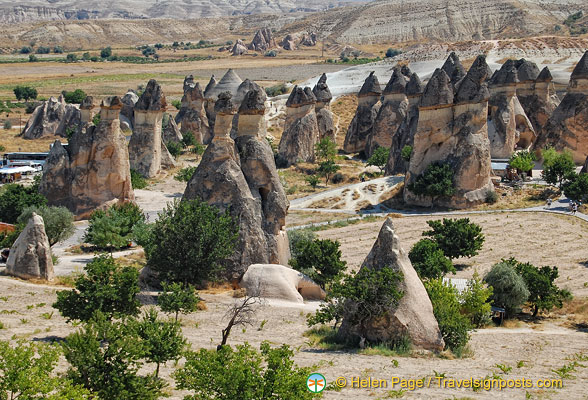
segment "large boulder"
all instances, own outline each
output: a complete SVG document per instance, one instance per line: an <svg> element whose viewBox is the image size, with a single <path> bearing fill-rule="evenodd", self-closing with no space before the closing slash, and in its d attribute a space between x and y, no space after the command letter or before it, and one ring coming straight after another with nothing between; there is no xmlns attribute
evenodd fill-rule
<svg viewBox="0 0 588 400"><path fill-rule="evenodd" d="M270 264L255 264L248 267L247 270L239 282L239 286L246 289L248 294L255 293L264 298L283 300L298 303L302 303L306 300L323 300L326 294L318 285L307 276L291 268L282 265Z"/></svg>
<svg viewBox="0 0 588 400"><path fill-rule="evenodd" d="M296 86L292 91L286 103L287 112L284 130L278 147L279 157L285 165L289 166L300 162L314 162L315 158L315 146L319 139L319 131L317 118L315 109L316 99L312 91L309 87L304 88Z"/></svg>
<svg viewBox="0 0 588 400"><path fill-rule="evenodd" d="M277 46L275 39L273 37L271 30L268 28L262 28L257 31L252 41L247 48L250 50L263 52L273 48L276 48Z"/></svg>
<svg viewBox="0 0 588 400"><path fill-rule="evenodd" d="M283 39L280 44L281 47L285 50L291 51L296 50L297 46L296 47L296 42L297 38L291 34L287 34Z"/></svg>
<svg viewBox="0 0 588 400"><path fill-rule="evenodd" d="M264 137L265 125L265 92L260 88L247 94L239 110L239 132L236 140L231 139L230 134L236 109L229 92L221 93L215 105L216 121L213 140L206 150L199 165L187 186L183 198L188 199L198 198L229 212L238 221L240 229L234 252L226 261L226 278L239 280L251 264L287 264L289 253L287 236L284 228L286 215L289 204L277 173L271 148Z"/></svg>
<svg viewBox="0 0 588 400"><path fill-rule="evenodd" d="M364 82L364 83L358 94L358 106L354 117L349 126L346 134L343 148L346 153L351 153L364 151L368 138L371 134L374 122L377 116L380 106L379 100L382 92L379 82L374 72L371 72Z"/></svg>
<svg viewBox="0 0 588 400"><path fill-rule="evenodd" d="M372 248L361 267L363 269L379 270L383 268L390 268L402 274L402 280L398 288L404 293L397 306L392 308L384 315L378 318L370 318L361 325L352 325L347 313L354 308L352 303L346 305L342 324L339 333L343 338L357 341L363 339L371 343L388 343L397 341L405 337L409 338L413 346L423 349L435 351L442 351L445 345L433 312L433 308L425 288L413 267L406 253L400 244L400 240L395 231L392 220L388 218L384 223Z"/></svg>
<svg viewBox="0 0 588 400"><path fill-rule="evenodd" d="M317 36L315 32L304 33L300 41L300 45L303 46L311 47L316 46L317 42Z"/></svg>
<svg viewBox="0 0 588 400"><path fill-rule="evenodd" d="M67 132L68 128L75 129L80 125L81 117L79 109L74 105L66 103L62 95L59 98L51 97L36 108L24 127L22 135L24 139L37 139L46 136L56 135L63 137L67 137Z"/></svg>
<svg viewBox="0 0 588 400"><path fill-rule="evenodd" d="M247 53L248 51L247 47L243 41L239 39L235 42L235 43L231 50L232 57L233 56L239 56Z"/></svg>
<svg viewBox="0 0 588 400"><path fill-rule="evenodd" d="M101 103L100 122L97 127L89 122L73 134L66 149L57 140L49 152L39 190L48 200L49 205L66 207L79 219L87 218L95 209L103 209L114 203L134 201L134 195L131 183L129 157L127 141L120 128L119 113L123 105L119 96L105 98Z"/></svg>
<svg viewBox="0 0 588 400"><path fill-rule="evenodd" d="M571 75L567 93L549 119L540 133L535 145L535 150L540 150L548 146L552 146L559 150L568 150L572 153L574 160L577 164L581 164L588 155L588 50L583 56L574 69Z"/></svg>
<svg viewBox="0 0 588 400"><path fill-rule="evenodd" d="M31 218L11 248L9 256L6 265L6 272L10 275L25 279L34 279L53 280L54 276L53 264L51 254L51 249L45 229L43 218L34 213Z"/></svg>

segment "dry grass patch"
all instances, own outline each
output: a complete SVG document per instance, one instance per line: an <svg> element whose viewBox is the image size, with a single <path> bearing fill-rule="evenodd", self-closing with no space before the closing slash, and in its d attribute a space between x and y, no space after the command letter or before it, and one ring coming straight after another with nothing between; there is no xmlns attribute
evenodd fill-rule
<svg viewBox="0 0 588 400"><path fill-rule="evenodd" d="M19 137L20 129L12 129L8 130L0 129L0 145L4 146L7 152L48 152L52 143L57 139L61 140L63 142L67 141L67 140L58 136L48 136L38 139L30 140ZM22 122L24 126L29 116L27 115Z"/></svg>
<svg viewBox="0 0 588 400"><path fill-rule="evenodd" d="M545 204L544 192L544 188L530 188L524 187L521 189L516 189L512 190L501 188L497 188L496 191L498 198L497 202L493 204L483 204L472 209L479 210L502 210L526 208L539 206Z"/></svg>
<svg viewBox="0 0 588 400"><path fill-rule="evenodd" d="M560 309L556 309L552 311L552 315L564 318L563 326L570 328L582 330L588 333L588 298L584 297L578 297L564 303L564 306Z"/></svg>
<svg viewBox="0 0 588 400"><path fill-rule="evenodd" d="M346 131L354 116L357 106L357 97L354 95L346 95L336 98L331 104L331 109L332 111L338 119L338 131L336 140L339 148L343 147Z"/></svg>
<svg viewBox="0 0 588 400"><path fill-rule="evenodd" d="M139 269L143 268L146 264L146 259L145 254L143 250L141 250L116 258L115 260L119 265L124 266L131 266Z"/></svg>

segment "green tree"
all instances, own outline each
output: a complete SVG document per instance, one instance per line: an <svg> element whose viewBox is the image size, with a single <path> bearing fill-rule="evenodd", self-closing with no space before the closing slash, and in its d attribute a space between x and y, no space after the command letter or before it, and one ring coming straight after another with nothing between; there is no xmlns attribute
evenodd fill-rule
<svg viewBox="0 0 588 400"><path fill-rule="evenodd" d="M90 399L90 393L82 387L73 385L70 380L54 376L54 370L59 359L60 349L49 345L36 345L30 342L19 341L13 347L8 341L0 341L0 399L37 399L60 400L65 398L69 400L75 400Z"/></svg>
<svg viewBox="0 0 588 400"><path fill-rule="evenodd" d="M576 201L584 201L584 202L588 200L588 173L576 174L574 173L569 176L569 179L563 186L565 196L570 199Z"/></svg>
<svg viewBox="0 0 588 400"><path fill-rule="evenodd" d="M404 161L409 162L412 156L413 148L413 147L409 145L405 145L402 149L401 152L401 156Z"/></svg>
<svg viewBox="0 0 588 400"><path fill-rule="evenodd" d="M149 350L148 346L137 334L135 324L124 321L111 322L97 312L93 320L89 321L84 327L68 336L62 345L65 357L70 365L67 375L74 383L82 385L93 392L101 399L154 400L161 398L164 394L162 390L165 385L163 381L151 375L142 377L138 373Z"/></svg>
<svg viewBox="0 0 588 400"><path fill-rule="evenodd" d="M52 246L71 237L75 233L74 216L68 209L64 207L32 206L25 208L17 220L18 224L24 227L28 222L34 213L41 216L44 220L45 230L49 240L49 244Z"/></svg>
<svg viewBox="0 0 588 400"><path fill-rule="evenodd" d="M492 304L505 309L508 316L514 315L527 300L530 294L528 289L524 280L516 271L516 261L512 259L510 260L504 260L494 265L484 278L484 281L494 290L491 298Z"/></svg>
<svg viewBox="0 0 588 400"><path fill-rule="evenodd" d="M461 312L469 318L473 327L478 328L488 325L491 321L491 304L489 302L493 292L492 288L487 286L479 276L477 272L475 272L473 278L468 282L467 287L460 295Z"/></svg>
<svg viewBox="0 0 588 400"><path fill-rule="evenodd" d="M38 93L36 89L32 87L28 86L17 85L13 90L15 96L18 101L23 100L26 102L31 99L36 99L38 95Z"/></svg>
<svg viewBox="0 0 588 400"><path fill-rule="evenodd" d="M20 54L29 54L34 50L31 47L27 46L23 46L20 50Z"/></svg>
<svg viewBox="0 0 588 400"><path fill-rule="evenodd" d="M132 267L119 267L111 256L99 255L84 267L86 273L77 277L74 290L57 291L57 300L53 305L68 321L73 320L87 321L91 319L95 311L100 311L108 319L116 318L128 315L138 315L140 304L135 296L140 292L138 284L138 270Z"/></svg>
<svg viewBox="0 0 588 400"><path fill-rule="evenodd" d="M133 169L130 170L131 178L131 184L133 189L143 189L147 187L148 186L148 182L147 181L140 173Z"/></svg>
<svg viewBox="0 0 588 400"><path fill-rule="evenodd" d="M469 218L455 219L448 219L444 218L443 221L435 220L427 221L427 224L433 229L428 231L423 232L423 236L431 237L438 245L445 255L451 259L455 259L461 257L471 257L477 255L483 244L485 239L480 226L474 223L470 222Z"/></svg>
<svg viewBox="0 0 588 400"><path fill-rule="evenodd" d="M440 249L438 244L434 241L429 239L422 239L415 244L409 253L409 257L413 266L421 279L435 279L440 278L449 272L455 273L455 268L449 258L445 256L444 252Z"/></svg>
<svg viewBox="0 0 588 400"><path fill-rule="evenodd" d="M70 92L66 91L63 92L64 98L66 102L66 103L75 104L81 104L83 101L87 96L86 94L83 90L79 89L75 89L75 90Z"/></svg>
<svg viewBox="0 0 588 400"><path fill-rule="evenodd" d="M367 166L375 166L379 168L382 174L387 163L389 154L389 148L381 147L377 147L372 155L367 161Z"/></svg>
<svg viewBox="0 0 588 400"><path fill-rule="evenodd" d="M182 144L186 147L192 146L198 143L194 135L191 131L186 131L188 132L183 133Z"/></svg>
<svg viewBox="0 0 588 400"><path fill-rule="evenodd" d="M100 57L104 59L108 58L112 56L112 48L109 46L110 47L102 48L100 52Z"/></svg>
<svg viewBox="0 0 588 400"><path fill-rule="evenodd" d="M249 344L239 345L234 349L229 346L222 346L218 351L201 349L197 352L191 352L187 354L184 366L173 374L179 389L188 390L192 393L185 398L204 400L226 399L255 400L286 399L309 400L319 397L306 389L306 380L311 372L311 368L302 368L294 364L293 357L293 351L286 345L276 348L271 348L268 342L262 342L261 347L261 352L256 351Z"/></svg>
<svg viewBox="0 0 588 400"><path fill-rule="evenodd" d="M290 259L289 264L296 270L304 273L324 289L329 284L341 276L341 273L345 271L346 267L346 262L341 259L340 243L336 241L316 239L312 241L301 241L297 243L295 251L296 257Z"/></svg>
<svg viewBox="0 0 588 400"><path fill-rule="evenodd" d="M128 247L133 238L133 227L138 223L145 221L145 216L142 212L139 206L133 203L125 203L123 204L116 204L112 206L105 211L99 210L94 211L91 216L89 222L89 226L84 237L85 242L92 244L100 249L118 249Z"/></svg>
<svg viewBox="0 0 588 400"><path fill-rule="evenodd" d="M388 48L385 54L387 58L396 57L394 56L398 55L402 53L402 51L396 49L390 48Z"/></svg>
<svg viewBox="0 0 588 400"><path fill-rule="evenodd" d="M542 177L548 183L552 185L557 185L561 190L564 181L572 177L575 170L575 165L572 154L568 151L565 151L561 153L557 153L552 147L543 151L542 154L544 159Z"/></svg>
<svg viewBox="0 0 588 400"><path fill-rule="evenodd" d="M191 285L183 285L179 283L172 283L162 282L163 291L158 295L157 302L163 312L175 314L175 321L177 321L179 313L187 314L197 310L200 299L193 286Z"/></svg>
<svg viewBox="0 0 588 400"><path fill-rule="evenodd" d="M78 59L77 55L73 53L68 53L66 57L66 62L70 63L71 62L77 62L78 60Z"/></svg>
<svg viewBox="0 0 588 400"><path fill-rule="evenodd" d="M524 150L525 151L520 151L513 154L510 159L509 162L510 167L514 168L523 172L528 172L534 167L536 158L534 153Z"/></svg>
<svg viewBox="0 0 588 400"><path fill-rule="evenodd" d="M324 161L319 164L318 173L321 176L325 178L325 184L328 185L328 182L331 176L337 172L340 168L335 162L336 161L329 160L328 161Z"/></svg>
<svg viewBox="0 0 588 400"><path fill-rule="evenodd" d="M36 62L38 61L38 57L32 54L30 54L29 57L29 62Z"/></svg>
<svg viewBox="0 0 588 400"><path fill-rule="evenodd" d="M437 321L443 338L445 342L446 347L454 351L464 348L469 340L469 331L471 328L470 322L467 316L461 313L461 305L459 300L458 293L454 286L448 283L444 283L442 279L432 279L424 282L424 284L432 304L434 315Z"/></svg>
<svg viewBox="0 0 588 400"><path fill-rule="evenodd" d="M172 141L166 143L166 146L169 152L173 157L177 159L181 154L182 153L183 145L180 143Z"/></svg>
<svg viewBox="0 0 588 400"><path fill-rule="evenodd" d="M204 281L219 279L223 271L222 261L233 253L234 246L237 240L239 227L228 211L220 212L217 208L197 199L171 203L161 212L144 247L148 266L159 273L162 280L185 283L200 284Z"/></svg>
<svg viewBox="0 0 588 400"><path fill-rule="evenodd" d="M559 276L557 267L544 266L539 268L529 263L521 263L512 258L508 262L515 265L515 270L523 279L529 292L529 296L527 300L531 305L533 309L533 317L536 317L540 310L549 312L554 307L562 308L564 300L570 297L569 291L560 289L555 285L554 281Z"/></svg>
<svg viewBox="0 0 588 400"><path fill-rule="evenodd" d="M151 308L142 314L142 319L138 321L136 327L139 338L141 338L146 348L145 358L150 362L156 364L155 378L159 376L160 364L164 364L169 361L176 360L180 358L187 343L185 338L183 337L180 325L177 321L163 321L158 319L158 312L153 308Z"/></svg>
<svg viewBox="0 0 588 400"><path fill-rule="evenodd" d="M289 242L289 246L291 251L291 258L295 258L299 254L296 249L304 246L299 246L298 243L305 241L309 241L311 242L319 238L318 237L315 232L309 229L295 229L289 230L287 232Z"/></svg>
<svg viewBox="0 0 588 400"><path fill-rule="evenodd" d="M319 182L319 177L316 175L311 175L307 177L306 180L313 189L317 189L316 188Z"/></svg>
<svg viewBox="0 0 588 400"><path fill-rule="evenodd" d="M408 189L418 195L428 196L432 198L432 206L436 203L439 198L452 196L455 192L454 183L453 184L454 173L452 168L449 164L436 162L429 165L421 175L417 176L415 180L408 185Z"/></svg>
<svg viewBox="0 0 588 400"><path fill-rule="evenodd" d="M322 162L323 161L333 161L337 154L337 150L335 141L329 137L325 137L319 141L315 146L315 155L318 161Z"/></svg>
<svg viewBox="0 0 588 400"><path fill-rule="evenodd" d="M64 51L62 47L60 46L56 46L53 48L53 52L56 54L62 54Z"/></svg>
<svg viewBox="0 0 588 400"><path fill-rule="evenodd" d="M186 167L181 169L174 177L175 180L182 182L189 182L197 168L196 166L191 166L193 167Z"/></svg>
<svg viewBox="0 0 588 400"><path fill-rule="evenodd" d="M42 195L38 193L38 187L35 185L28 187L17 184L6 184L0 196L0 221L11 224L15 224L18 218L27 207L32 206L43 206L47 204L47 199Z"/></svg>

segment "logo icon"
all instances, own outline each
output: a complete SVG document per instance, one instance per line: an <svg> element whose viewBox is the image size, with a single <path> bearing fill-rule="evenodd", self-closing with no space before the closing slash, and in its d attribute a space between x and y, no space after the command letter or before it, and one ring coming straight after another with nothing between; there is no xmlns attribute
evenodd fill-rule
<svg viewBox="0 0 588 400"><path fill-rule="evenodd" d="M326 381L325 377L321 374L317 373L312 373L307 379L307 380L306 384L309 391L313 393L319 393L323 391L325 389L326 385Z"/></svg>

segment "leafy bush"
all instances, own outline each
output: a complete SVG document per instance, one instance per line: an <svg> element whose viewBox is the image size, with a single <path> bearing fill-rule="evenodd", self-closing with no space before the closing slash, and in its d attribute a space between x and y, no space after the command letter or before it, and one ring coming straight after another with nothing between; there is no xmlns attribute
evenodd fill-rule
<svg viewBox="0 0 588 400"><path fill-rule="evenodd" d="M530 294L528 289L524 280L516 271L516 260L513 259L509 260L504 260L494 265L484 278L484 281L493 288L492 301L493 305L506 309L506 314L510 316L519 311L520 307L526 302Z"/></svg>
<svg viewBox="0 0 588 400"><path fill-rule="evenodd" d="M47 204L47 199L42 195L38 193L38 187L35 185L27 187L17 184L6 184L0 196L0 221L11 224L15 224L18 218L27 207L32 206L43 206Z"/></svg>
<svg viewBox="0 0 588 400"><path fill-rule="evenodd" d="M405 145L402 149L401 152L401 156L404 161L409 162L412 156L413 148L413 147L409 145Z"/></svg>
<svg viewBox="0 0 588 400"><path fill-rule="evenodd" d="M85 92L83 90L79 89L75 89L75 90L70 92L66 91L63 92L64 98L66 102L66 103L75 104L81 104L86 97L87 96Z"/></svg>
<svg viewBox="0 0 588 400"><path fill-rule="evenodd" d="M448 219L444 218L442 222L438 220L426 221L433 230L423 232L423 236L427 236L432 238L447 257L453 259L461 257L471 257L477 255L484 242L485 238L481 231L481 226L470 222L469 218L455 219Z"/></svg>
<svg viewBox="0 0 588 400"><path fill-rule="evenodd" d="M277 52L274 50L269 50L271 51L267 51L264 55L266 57L275 57L277 56Z"/></svg>
<svg viewBox="0 0 588 400"><path fill-rule="evenodd" d="M20 54L28 54L32 52L34 50L29 46L23 46L19 51Z"/></svg>
<svg viewBox="0 0 588 400"><path fill-rule="evenodd" d="M345 178L345 175L339 172L337 172L332 176L331 180L333 184L338 184L344 182Z"/></svg>
<svg viewBox="0 0 588 400"><path fill-rule="evenodd" d="M76 386L68 379L54 376L54 370L58 362L60 353L59 348L47 345L37 345L31 342L18 341L13 347L8 341L0 341L0 393L2 393L2 399L42 399L59 400L63 399L74 400L90 399L90 393L80 386Z"/></svg>
<svg viewBox="0 0 588 400"><path fill-rule="evenodd" d="M173 157L177 159L181 154L182 153L183 145L180 143L172 141L169 142L165 144L169 152Z"/></svg>
<svg viewBox="0 0 588 400"><path fill-rule="evenodd" d="M534 166L534 162L536 158L535 154L526 150L524 150L513 154L510 159L509 162L510 167L514 168L523 172L527 172L531 170Z"/></svg>
<svg viewBox="0 0 588 400"><path fill-rule="evenodd" d="M36 51L37 54L49 54L51 52L51 48L49 47L43 46L39 46Z"/></svg>
<svg viewBox="0 0 588 400"><path fill-rule="evenodd" d="M429 239L422 239L415 244L409 253L409 257L414 268L421 279L435 279L440 278L449 272L455 273L455 268L450 259L446 257L444 253L439 247L437 243Z"/></svg>
<svg viewBox="0 0 588 400"><path fill-rule="evenodd" d="M442 279L434 279L423 282L433 306L433 312L445 343L446 347L454 351L464 347L469 340L469 335L468 331L471 329L470 322L467 316L461 314L461 305L459 301L457 290L448 283L444 283Z"/></svg>
<svg viewBox="0 0 588 400"><path fill-rule="evenodd" d="M6 120L3 125L3 128L6 130L12 129L12 124L10 120Z"/></svg>
<svg viewBox="0 0 588 400"><path fill-rule="evenodd" d="M394 56L398 55L402 53L402 51L396 49L390 48L388 48L385 54L387 58L396 57Z"/></svg>
<svg viewBox="0 0 588 400"><path fill-rule="evenodd" d="M488 325L491 321L491 306L490 301L493 291L491 287L487 287L477 273L475 271L473 278L469 281L466 289L460 294L461 312L469 318L473 327L478 328Z"/></svg>
<svg viewBox="0 0 588 400"><path fill-rule="evenodd" d="M43 218L45 227L45 231L48 237L50 246L52 246L59 242L66 240L75 233L74 216L68 209L64 207L32 206L25 208L17 220L18 224L24 227L32 216L33 213L35 213Z"/></svg>
<svg viewBox="0 0 588 400"><path fill-rule="evenodd" d="M56 46L53 48L53 52L56 54L62 54L64 51L62 47L60 46Z"/></svg>
<svg viewBox="0 0 588 400"><path fill-rule="evenodd" d="M295 229L287 231L288 238L289 242L289 246L291 251L291 257L296 258L299 254L296 249L301 246L297 245L302 242L311 242L319 238L318 237L315 232L309 229Z"/></svg>
<svg viewBox="0 0 588 400"><path fill-rule="evenodd" d="M193 166L191 167L186 167L181 169L174 177L175 180L182 182L189 182L193 175L196 170L197 167Z"/></svg>
<svg viewBox="0 0 588 400"><path fill-rule="evenodd" d="M101 49L100 53L100 57L103 58L108 58L112 56L112 50L110 46L109 47L103 48Z"/></svg>
<svg viewBox="0 0 588 400"><path fill-rule="evenodd" d="M38 57L32 54L30 54L29 57L29 62L36 62L38 61Z"/></svg>
<svg viewBox="0 0 588 400"><path fill-rule="evenodd" d="M429 165L422 174L416 177L415 181L408 185L408 189L418 195L428 196L432 198L432 205L434 205L439 198L452 196L455 192L453 180L454 174L452 167L448 164L444 164L436 162Z"/></svg>
<svg viewBox="0 0 588 400"><path fill-rule="evenodd" d="M549 311L554 307L562 308L564 300L571 297L569 291L559 289L554 283L555 279L559 276L557 267L544 266L539 268L529 263L521 263L512 258L507 261L515 266L515 270L523 279L529 292L529 296L527 300L531 305L533 309L533 318L537 315L540 310Z"/></svg>
<svg viewBox="0 0 588 400"><path fill-rule="evenodd" d="M130 171L132 188L135 189L143 189L147 187L148 183L146 179L139 173L136 170L132 169Z"/></svg>
<svg viewBox="0 0 588 400"><path fill-rule="evenodd" d="M306 180L310 186L314 189L317 187L320 181L319 177L316 175L311 175L307 177Z"/></svg>
<svg viewBox="0 0 588 400"><path fill-rule="evenodd" d="M581 201L585 202L588 201L588 173L576 174L574 173L569 176L569 180L563 186L565 196L572 200L577 201Z"/></svg>
<svg viewBox="0 0 588 400"><path fill-rule="evenodd" d="M68 53L66 57L66 62L77 62L78 60L78 59L77 55L73 53Z"/></svg>
<svg viewBox="0 0 588 400"><path fill-rule="evenodd" d="M73 320L89 321L97 310L108 319L117 318L129 315L138 315L140 304L136 297L140 290L138 284L138 270L132 267L119 267L111 256L99 255L84 267L86 273L79 276L75 282L75 290L57 291L57 300L53 305L68 321Z"/></svg>
<svg viewBox="0 0 588 400"><path fill-rule="evenodd" d="M302 368L295 365L293 359L293 351L286 345L272 349L268 342L263 342L260 347L261 352L256 351L249 344L239 345L234 349L229 346L223 346L217 351L213 350L201 349L197 352L191 352L187 354L184 366L173 374L179 389L191 391L189 398L204 400L223 399L258 400L283 399L311 400L317 396L306 389L306 381L311 372L311 368Z"/></svg>
<svg viewBox="0 0 588 400"><path fill-rule="evenodd" d="M315 146L315 153L317 160L322 161L327 161L334 160L337 154L337 150L335 141L329 137L325 137L319 141Z"/></svg>
<svg viewBox="0 0 588 400"><path fill-rule="evenodd" d="M101 114L99 113L95 115L92 120L93 125L98 126L100 124L101 118Z"/></svg>
<svg viewBox="0 0 588 400"><path fill-rule="evenodd" d="M205 146L197 142L196 142L190 151L193 154L198 155L200 156L204 154L206 148L205 147Z"/></svg>
<svg viewBox="0 0 588 400"><path fill-rule="evenodd" d="M289 92L289 90L286 84L280 84L278 85L265 88L266 93L268 97L273 97L285 94Z"/></svg>
<svg viewBox="0 0 588 400"><path fill-rule="evenodd" d="M333 160L326 160L328 161L324 161L319 164L318 173L321 176L325 178L325 184L328 185L328 182L331 176L337 172L340 168Z"/></svg>
<svg viewBox="0 0 588 400"><path fill-rule="evenodd" d="M151 231L144 247L148 265L152 270L157 271L162 279L174 282L200 284L204 281L218 279L223 271L222 260L231 255L238 236L239 225L232 218L228 211L220 212L217 208L197 199L171 203L161 212Z"/></svg>
<svg viewBox="0 0 588 400"><path fill-rule="evenodd" d="M296 270L302 272L307 275L320 286L324 289L329 284L341 276L341 273L345 271L346 267L346 262L341 259L340 243L336 241L316 239L312 241L301 241L297 242L295 251L296 257L290 259L289 264Z"/></svg>
<svg viewBox="0 0 588 400"><path fill-rule="evenodd" d="M188 132L183 133L182 144L186 147L192 146L198 143L194 135L191 131L186 131Z"/></svg>
<svg viewBox="0 0 588 400"><path fill-rule="evenodd" d="M564 181L572 177L575 172L575 164L572 155L568 150L561 153L556 152L553 148L549 148L541 152L544 160L542 175L543 179L548 183L552 185L557 185L561 190Z"/></svg>
<svg viewBox="0 0 588 400"><path fill-rule="evenodd" d="M485 198L485 202L488 204L495 204L498 200L498 194L494 191L488 191Z"/></svg>
<svg viewBox="0 0 588 400"><path fill-rule="evenodd" d="M70 365L67 375L74 383L82 385L93 392L101 399L155 400L161 398L164 394L162 390L165 383L154 376L141 376L137 374L143 363L142 359L148 354L149 347L137 334L135 324L122 321L114 323L107 320L98 313L95 318L78 331L69 335L62 345L65 357Z"/></svg>
<svg viewBox="0 0 588 400"><path fill-rule="evenodd" d="M98 210L93 212L89 221L89 226L84 238L85 242L92 244L100 249L119 249L129 246L133 238L133 228L136 224L144 221L145 217L138 205L132 203L119 204L111 206L107 211Z"/></svg>
<svg viewBox="0 0 588 400"><path fill-rule="evenodd" d="M157 302L163 312L168 313L175 313L175 320L177 321L179 313L187 314L196 311L200 299L193 286L189 285L184 286L179 283L170 283L162 282L163 291L158 295Z"/></svg>
<svg viewBox="0 0 588 400"><path fill-rule="evenodd" d="M17 100L24 100L25 102L31 99L36 99L38 95L38 91L35 88L28 86L17 85L13 90L14 93Z"/></svg>
<svg viewBox="0 0 588 400"><path fill-rule="evenodd" d="M389 154L389 148L381 147L377 147L372 155L367 161L367 166L375 166L379 168L382 174L387 163Z"/></svg>
<svg viewBox="0 0 588 400"><path fill-rule="evenodd" d="M182 109L181 108L181 101L179 100L172 100L171 102L172 106L173 106L178 110Z"/></svg>

